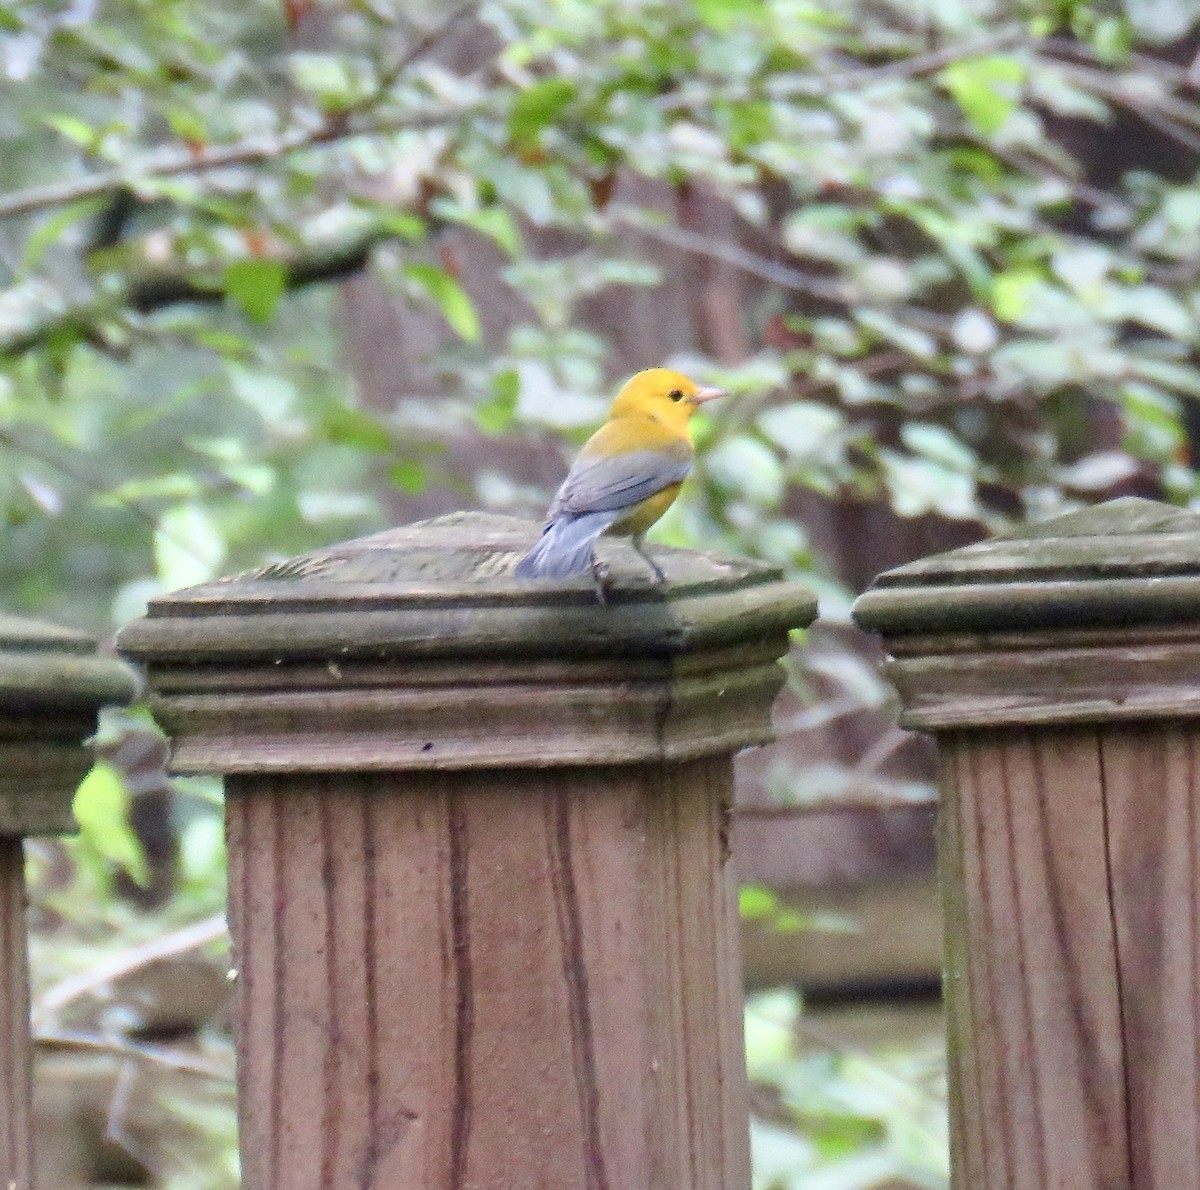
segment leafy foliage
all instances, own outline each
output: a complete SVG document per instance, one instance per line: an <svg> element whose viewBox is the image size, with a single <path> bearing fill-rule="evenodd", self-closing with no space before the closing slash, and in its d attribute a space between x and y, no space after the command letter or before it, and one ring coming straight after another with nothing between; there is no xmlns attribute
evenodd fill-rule
<svg viewBox="0 0 1200 1190"><path fill-rule="evenodd" d="M903 516L934 513L995 523L1093 496L1135 476L1181 500L1193 494L1181 413L1200 389L1190 263L1200 249L1191 129L1200 126L1183 69L1135 49L1138 23L1079 4L1024 11L979 0L933 6L919 29L906 8L777 3L591 5L535 0L479 4L446 37L476 21L466 68L452 68L387 5L165 4L113 0L91 21L75 5L6 8L4 97L9 115L0 215L6 289L0 295L3 431L6 601L19 608L65 605L100 626L106 590L124 619L154 580L153 523L161 564L174 537L196 541L196 574L380 523L361 464L341 453L335 407L354 407L337 357L338 311L307 285L371 266L406 302L433 302L456 334L430 362L445 378L438 436L453 437L475 412L488 432L540 421L571 431L588 425L610 380L605 340L579 316L590 295L615 285L670 286L672 278L628 252L631 234L729 263L742 277L752 354L712 372L739 393L710 432L706 484L672 530L682 539L726 540L805 569L815 564L793 523L791 492L888 499ZM512 258L502 276L524 318L499 341L484 329L455 261L438 257L445 228L476 228ZM634 175L674 188L700 186L738 213L732 241L710 241L632 199ZM1177 150L1158 172L1132 155L1126 176L1100 179L1088 137L1144 127ZM522 230L570 232L576 249L550 253L527 246ZM319 46L298 43L294 23L320 16Z"/></svg>
<svg viewBox="0 0 1200 1190"><path fill-rule="evenodd" d="M771 1107L755 1120L752 1130L756 1190L808 1190L813 1186L839 1190L866 1190L885 1183L930 1187L946 1186L949 1173L945 1130L945 1075L937 1019L906 1044L871 1047L855 1042L846 1030L809 1020L797 995L789 989L752 996L746 1014L747 1061L751 1079Z"/></svg>
<svg viewBox="0 0 1200 1190"><path fill-rule="evenodd" d="M906 0L487 0L455 10L383 0L60 0L38 6L0 1L0 517L0 605L106 630L135 616L152 593L382 527L394 513L442 498L536 514L548 493L489 449L464 473L454 451L473 436L567 452L600 417L613 382L632 367L670 361L735 394L698 425L699 475L661 530L666 540L769 557L819 588L826 617L845 615L848 567L800 517L816 508L886 506L896 527L922 516L992 527L1125 490L1196 501L1189 430L1197 397L1200 112L1191 57L1194 10L1187 0L929 0L916 8ZM407 319L431 312L415 368L382 404L348 362L355 316L335 283L369 272ZM110 774L98 769L80 796L90 816L77 865L83 893L62 914L95 934L84 907L109 863L139 871ZM655 359L630 359L621 325L596 313L613 294L702 307ZM795 662L792 687L801 704L878 705L884 688L851 654ZM804 801L841 778L780 763L772 772L782 801ZM880 1118L869 1113L827 1124L830 1146L878 1147ZM717 235L696 210L721 213Z"/></svg>

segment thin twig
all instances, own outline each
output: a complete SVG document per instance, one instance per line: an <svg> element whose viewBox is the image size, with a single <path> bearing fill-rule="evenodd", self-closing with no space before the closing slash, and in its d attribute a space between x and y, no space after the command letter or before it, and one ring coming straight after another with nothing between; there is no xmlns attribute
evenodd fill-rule
<svg viewBox="0 0 1200 1190"><path fill-rule="evenodd" d="M1167 115L1145 104L1130 102L1127 106L1145 121L1193 152L1200 152L1200 134L1181 124Z"/></svg>
<svg viewBox="0 0 1200 1190"><path fill-rule="evenodd" d="M785 289L804 293L822 300L841 305L852 303L856 299L843 282L815 276L756 255L734 244L671 224L659 223L632 209L610 209L611 218L650 238L693 254L717 260Z"/></svg>
<svg viewBox="0 0 1200 1190"><path fill-rule="evenodd" d="M1088 88L1118 104L1142 113L1142 109L1152 108L1163 117L1194 128L1200 128L1200 106L1169 93L1151 94L1145 89L1131 89L1124 84L1127 76L1112 74L1100 69L1059 60L1055 65L1063 75L1086 89Z"/></svg>
<svg viewBox="0 0 1200 1190"><path fill-rule="evenodd" d="M207 1060L174 1047L163 1046L75 1030L41 1030L33 1036L35 1047L47 1050L62 1050L109 1055L126 1060L155 1066L175 1072L191 1074L223 1082L234 1082L232 1064Z"/></svg>
<svg viewBox="0 0 1200 1190"><path fill-rule="evenodd" d="M127 949L87 969L52 986L40 995L33 1005L32 1016L34 1027L38 1028L54 1017L68 1004L82 996L101 990L115 981L154 962L194 950L227 937L226 915L218 913L182 928Z"/></svg>
<svg viewBox="0 0 1200 1190"><path fill-rule="evenodd" d="M304 151L356 137L381 135L400 131L440 127L482 112L482 104L386 118L364 124L345 123L340 119L328 119L313 128L267 137L254 137L224 145L196 150L171 148L152 153L130 165L78 179L29 188L0 197L0 221L129 188L135 188L153 179L200 174L237 166L267 164Z"/></svg>
<svg viewBox="0 0 1200 1190"><path fill-rule="evenodd" d="M373 96L364 102L369 104L385 96L409 68L436 48L461 21L479 9L481 0L467 0L440 22L414 41L394 63L381 73L376 82Z"/></svg>
<svg viewBox="0 0 1200 1190"><path fill-rule="evenodd" d="M841 813L857 813L917 809L936 806L938 802L936 791L932 789L919 795L896 793L879 786L866 785L859 787L849 787L791 804L743 805L735 806L733 812L736 817L751 820L757 819L778 820L802 818L816 814Z"/></svg>
<svg viewBox="0 0 1200 1190"><path fill-rule="evenodd" d="M104 1140L123 1148L137 1161L157 1173L145 1147L132 1136L126 1126L129 1108L139 1071L138 1064L127 1059L120 1063L107 1111L104 1134Z"/></svg>
<svg viewBox="0 0 1200 1190"><path fill-rule="evenodd" d="M843 697L823 701L799 711L789 718L778 723L777 732L779 736L795 733L802 733L817 730L837 720L868 711L872 708L859 697Z"/></svg>
<svg viewBox="0 0 1200 1190"><path fill-rule="evenodd" d="M850 770L851 781L866 779L876 774L885 761L892 756L914 738L911 734L893 725L881 733Z"/></svg>
<svg viewBox="0 0 1200 1190"><path fill-rule="evenodd" d="M745 86L729 90L692 90L664 96L654 104L660 110L669 112L709 106L715 102L741 102L760 97L771 99L827 98L840 92L855 91L882 82L915 78L934 73L956 62L981 56L1024 43L1036 45L1024 27L1015 25L1004 28L986 38L916 54L880 65L859 65L838 71L770 80L764 87Z"/></svg>
<svg viewBox="0 0 1200 1190"><path fill-rule="evenodd" d="M157 519L136 501L114 494L108 485L84 470L28 443L8 430L0 429L0 445L18 455L27 455L79 484L94 495L112 500L115 504L141 521L164 540L189 557L201 563L205 561L194 549L191 544L163 527Z"/></svg>
<svg viewBox="0 0 1200 1190"><path fill-rule="evenodd" d="M1014 25L1000 30L988 37L977 41L947 46L876 66L857 67L811 79L790 81L772 91L772 98L824 97L840 91L859 90L880 82L893 81L920 77L935 73L957 62L983 56L1022 44L1036 46L1025 27Z"/></svg>
<svg viewBox="0 0 1200 1190"><path fill-rule="evenodd" d="M1124 202L1117 196L1087 183L1071 178L1052 164L1032 154L1016 149L1006 149L978 139L978 145L1016 169L1043 180L1056 183L1064 187L1076 201L1093 208L1118 212L1131 219L1134 213L1133 208Z"/></svg>
<svg viewBox="0 0 1200 1190"><path fill-rule="evenodd" d="M719 261L784 289L805 294L840 306L870 306L869 299L843 282L815 276L757 255L733 243L716 239L673 225L656 223L637 211L627 209L610 212L612 219L648 237L690 253ZM940 336L947 336L952 331L953 319L906 304L893 308L897 317L919 329Z"/></svg>
<svg viewBox="0 0 1200 1190"><path fill-rule="evenodd" d="M1188 69L1152 55L1132 52L1124 59L1131 65L1146 73L1155 75L1174 88L1192 85ZM1048 37L1040 45L1054 57L1060 56L1071 58L1101 67L1112 66L1099 57L1090 44L1065 37Z"/></svg>
<svg viewBox="0 0 1200 1190"><path fill-rule="evenodd" d="M885 1081L895 1097L901 1097L919 1101L925 1100L933 1104L944 1103L946 1097L930 1088L921 1087L892 1071L879 1057L868 1049L844 1036L836 1028L799 1013L791 1024L797 1035L822 1048L853 1058Z"/></svg>

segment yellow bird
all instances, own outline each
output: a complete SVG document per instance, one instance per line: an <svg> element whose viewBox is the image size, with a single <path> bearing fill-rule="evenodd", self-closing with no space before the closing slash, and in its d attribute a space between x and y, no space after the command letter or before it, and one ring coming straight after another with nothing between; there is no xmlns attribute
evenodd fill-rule
<svg viewBox="0 0 1200 1190"><path fill-rule="evenodd" d="M688 429L690 418L700 404L725 394L721 389L703 388L677 372L659 368L638 372L621 389L613 403L608 420L586 441L549 508L545 529L535 546L518 562L514 573L521 579L562 579L592 571L602 600L605 572L595 561L594 544L601 534L630 536L635 549L653 569L657 582L665 581L665 573L643 548L643 535L670 507L690 470L694 451Z"/></svg>

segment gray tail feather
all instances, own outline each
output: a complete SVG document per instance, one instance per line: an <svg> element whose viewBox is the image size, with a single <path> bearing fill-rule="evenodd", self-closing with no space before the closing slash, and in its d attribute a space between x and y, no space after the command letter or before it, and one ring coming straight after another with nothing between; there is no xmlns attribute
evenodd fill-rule
<svg viewBox="0 0 1200 1190"><path fill-rule="evenodd" d="M592 567L595 541L618 517L618 511L605 510L550 522L533 548L517 563L514 573L520 579L551 579L568 578L585 573Z"/></svg>

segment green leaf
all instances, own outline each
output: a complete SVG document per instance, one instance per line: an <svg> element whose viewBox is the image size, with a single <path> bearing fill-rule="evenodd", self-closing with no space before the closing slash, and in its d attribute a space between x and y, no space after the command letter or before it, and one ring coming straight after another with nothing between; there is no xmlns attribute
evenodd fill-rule
<svg viewBox="0 0 1200 1190"><path fill-rule="evenodd" d="M199 326L194 333L196 343L226 357L233 359L248 358L253 355L253 345L245 335L219 328Z"/></svg>
<svg viewBox="0 0 1200 1190"><path fill-rule="evenodd" d="M425 238L427 231L425 222L419 217L408 212L400 211L389 211L381 215L380 223L382 228L390 234L412 243L420 242Z"/></svg>
<svg viewBox="0 0 1200 1190"><path fill-rule="evenodd" d="M411 243L418 243L426 238L427 228L424 220L411 212L397 209L392 205L386 202L358 197L354 197L349 204L351 209L368 213L375 219L382 231Z"/></svg>
<svg viewBox="0 0 1200 1190"><path fill-rule="evenodd" d="M1108 16L1098 20L1091 36L1091 42L1098 58L1108 64L1124 64L1128 59L1133 47L1132 29L1128 21L1121 16Z"/></svg>
<svg viewBox="0 0 1200 1190"><path fill-rule="evenodd" d="M76 790L73 805L74 814L79 823L82 840L107 861L126 870L139 884L144 885L149 881L146 861L141 847L129 824L129 796L119 772L106 762L100 761L95 764Z"/></svg>
<svg viewBox="0 0 1200 1190"><path fill-rule="evenodd" d="M402 460L393 464L389 470L389 477L392 484L399 490L408 495L417 495L424 491L427 484L427 477L425 469L422 465L414 460Z"/></svg>
<svg viewBox="0 0 1200 1190"><path fill-rule="evenodd" d="M1019 103L1019 88L1025 77L1025 64L1010 56L992 55L960 61L945 68L940 75L940 80L962 111L967 120L984 134L996 133L1006 122Z"/></svg>
<svg viewBox="0 0 1200 1190"><path fill-rule="evenodd" d="M255 322L265 323L270 321L286 288L288 269L282 262L266 259L249 259L232 262L226 267L224 275L224 288L229 299Z"/></svg>
<svg viewBox="0 0 1200 1190"><path fill-rule="evenodd" d="M1165 360L1131 357L1128 363L1129 371L1133 374L1161 385L1167 389L1200 397L1200 369L1188 365Z"/></svg>
<svg viewBox="0 0 1200 1190"><path fill-rule="evenodd" d="M867 1115L858 1115L851 1112L818 1111L797 1113L796 1122L805 1137L816 1144L826 1160L849 1157L869 1146L878 1146L886 1140L887 1131L883 1121Z"/></svg>
<svg viewBox="0 0 1200 1190"><path fill-rule="evenodd" d="M104 208L108 201L107 197L102 196L79 201L68 205L40 223L27 239L22 259L22 271L27 272L35 268L49 248L60 239L63 234L72 224L95 215Z"/></svg>
<svg viewBox="0 0 1200 1190"><path fill-rule="evenodd" d="M201 115L191 109L181 106L173 106L166 111L166 119L173 133L183 141L195 144L204 144L209 140L210 130Z"/></svg>
<svg viewBox="0 0 1200 1190"><path fill-rule="evenodd" d="M443 270L433 265L416 263L404 266L403 272L405 277L426 293L438 307L446 321L461 338L467 341L477 341L481 334L481 326L472 301L461 285Z"/></svg>
<svg viewBox="0 0 1200 1190"><path fill-rule="evenodd" d="M212 579L226 552L225 541L209 512L199 504L189 502L168 510L160 517L154 538L154 547L158 576L167 590L198 584Z"/></svg>
<svg viewBox="0 0 1200 1190"><path fill-rule="evenodd" d="M745 1017L745 1040L748 1068L752 1078L761 1078L768 1069L792 1057L795 1050L794 1022L800 1011L799 996L795 989L787 988L756 994L747 1001Z"/></svg>
<svg viewBox="0 0 1200 1190"><path fill-rule="evenodd" d="M800 456L818 455L829 448L830 442L844 428L845 416L841 411L818 403L801 401L771 408L760 415L758 424L764 435L791 455Z"/></svg>
<svg viewBox="0 0 1200 1190"><path fill-rule="evenodd" d="M517 95L509 116L508 129L511 139L517 142L532 140L543 129L555 121L566 109L576 94L575 84L567 79L557 78L547 78L536 83Z"/></svg>
<svg viewBox="0 0 1200 1190"><path fill-rule="evenodd" d="M293 52L287 59L289 69L297 87L314 95L324 110L336 112L345 110L363 96L363 80L353 71L351 63L345 56L331 53Z"/></svg>
<svg viewBox="0 0 1200 1190"><path fill-rule="evenodd" d="M475 412L476 423L484 433L496 435L505 433L513 424L520 390L520 379L516 370L508 369L496 375L493 380L493 397L477 406Z"/></svg>
<svg viewBox="0 0 1200 1190"><path fill-rule="evenodd" d="M180 863L181 875L185 881L206 888L219 887L223 884L226 870L226 856L221 818L216 814L209 813L192 819L183 831L180 838Z"/></svg>
<svg viewBox="0 0 1200 1190"><path fill-rule="evenodd" d="M68 114L54 114L44 118L43 122L71 142L85 148L93 148L99 136L98 130L86 121Z"/></svg>
<svg viewBox="0 0 1200 1190"><path fill-rule="evenodd" d="M470 227L493 240L512 258L518 258L522 251L522 238L516 223L509 211L502 207L492 206L474 210L465 208L460 205L442 201L433 203L432 208L434 214Z"/></svg>
<svg viewBox="0 0 1200 1190"><path fill-rule="evenodd" d="M775 910L778 903L772 890L764 886L754 885L746 885L739 888L739 912L742 919L751 920L768 918Z"/></svg>
<svg viewBox="0 0 1200 1190"><path fill-rule="evenodd" d="M357 408L337 404L329 408L321 420L321 427L329 442L349 446L362 450L377 453L390 452L394 445L391 436L375 417Z"/></svg>
<svg viewBox="0 0 1200 1190"><path fill-rule="evenodd" d="M731 147L738 149L758 149L772 135L775 125L775 112L771 104L764 101L749 101L730 106L726 115L726 121Z"/></svg>
<svg viewBox="0 0 1200 1190"><path fill-rule="evenodd" d="M932 423L911 422L901 426L900 439L909 450L949 469L972 473L979 466L975 453L946 428Z"/></svg>
<svg viewBox="0 0 1200 1190"><path fill-rule="evenodd" d="M708 454L708 468L715 481L727 491L740 494L759 506L770 507L777 505L782 498L785 487L785 479L779 459L771 449L758 439L747 435L737 435L723 440Z"/></svg>
<svg viewBox="0 0 1200 1190"><path fill-rule="evenodd" d="M1011 322L1021 317L1027 309L1034 290L1042 281L1041 275L1032 269L1017 268L997 275L992 282L990 298L993 312L998 319L1004 322Z"/></svg>
<svg viewBox="0 0 1200 1190"><path fill-rule="evenodd" d="M766 16L766 7L765 0L694 0L695 9L701 21L716 32L727 32L739 24L762 24Z"/></svg>
<svg viewBox="0 0 1200 1190"><path fill-rule="evenodd" d="M812 913L804 913L794 909L782 909L772 920L772 927L777 933L790 934L817 930Z"/></svg>

